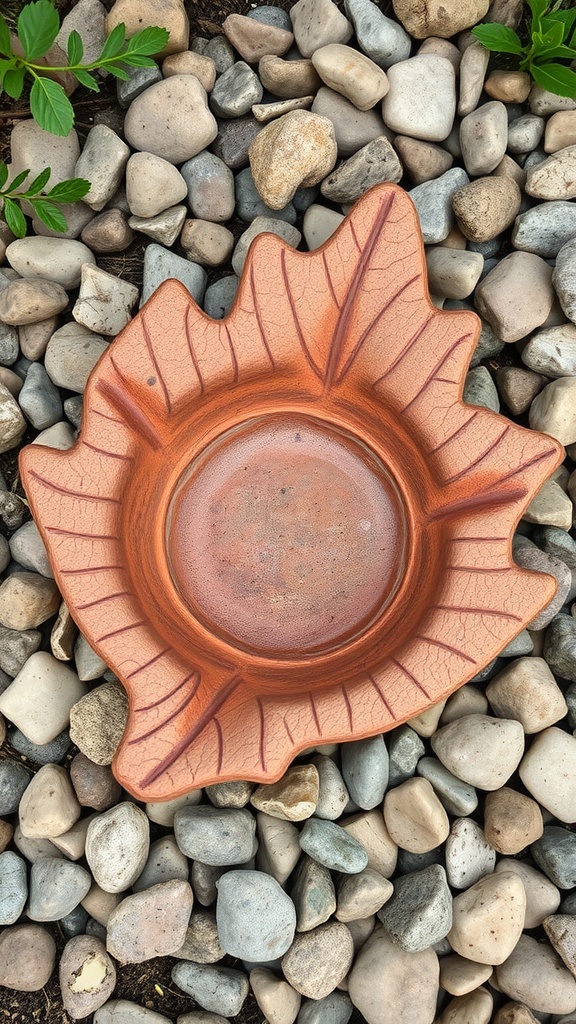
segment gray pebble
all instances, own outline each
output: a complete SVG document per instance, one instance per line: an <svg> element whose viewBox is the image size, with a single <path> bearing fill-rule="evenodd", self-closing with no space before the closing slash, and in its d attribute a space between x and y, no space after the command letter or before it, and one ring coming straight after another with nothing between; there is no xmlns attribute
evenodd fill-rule
<svg viewBox="0 0 576 1024"><path fill-rule="evenodd" d="M522 630L500 653L500 657L518 657L530 655L534 649L534 642L528 630Z"/></svg>
<svg viewBox="0 0 576 1024"><path fill-rule="evenodd" d="M398 855L397 870L400 875L407 875L424 869L434 864L443 866L443 847L439 846L425 853L413 853L400 848L398 850Z"/></svg>
<svg viewBox="0 0 576 1024"><path fill-rule="evenodd" d="M319 784L317 805L314 813L316 817L327 820L337 820L342 814L349 800L349 795L340 771L332 758L326 755L316 755L313 760L313 765L317 768Z"/></svg>
<svg viewBox="0 0 576 1024"><path fill-rule="evenodd" d="M348 17L353 24L360 49L380 67L386 70L392 65L410 57L412 39L399 22L385 16L372 0L345 0L345 10Z"/></svg>
<svg viewBox="0 0 576 1024"><path fill-rule="evenodd" d="M26 864L25 860L12 851L6 851L0 854L0 925L5 926L14 924L23 912L28 893Z"/></svg>
<svg viewBox="0 0 576 1024"><path fill-rule="evenodd" d="M334 169L322 182L321 191L324 197L330 201L340 203L354 202L374 185L384 182L397 183L402 178L403 168L397 153L385 135L381 135L364 146L348 159Z"/></svg>
<svg viewBox="0 0 576 1024"><path fill-rule="evenodd" d="M239 279L235 273L222 278L207 287L204 297L204 302L203 307L206 314L214 319L223 319L228 313L236 295L239 283Z"/></svg>
<svg viewBox="0 0 576 1024"><path fill-rule="evenodd" d="M248 994L249 988L249 981L242 972L230 968L186 962L176 964L172 971L172 979L177 986L189 995L191 995L202 1008L226 1016L236 1016L240 1011Z"/></svg>
<svg viewBox="0 0 576 1024"><path fill-rule="evenodd" d="M576 204L569 201L548 201L533 207L517 216L512 233L512 244L516 249L533 253L545 258L555 258L563 245L576 236Z"/></svg>
<svg viewBox="0 0 576 1024"><path fill-rule="evenodd" d="M0 365L8 367L12 366L16 361L20 353L17 328L0 321Z"/></svg>
<svg viewBox="0 0 576 1024"><path fill-rule="evenodd" d="M10 676L15 677L21 671L29 657L38 650L42 640L42 634L36 629L22 630L17 630L6 627L0 626L0 668Z"/></svg>
<svg viewBox="0 0 576 1024"><path fill-rule="evenodd" d="M86 925L85 933L100 939L105 943L107 939L107 928L99 922L90 917Z"/></svg>
<svg viewBox="0 0 576 1024"><path fill-rule="evenodd" d="M234 50L231 44L224 35L220 34L210 39L207 44L204 53L214 61L217 74L222 74L234 64L235 60Z"/></svg>
<svg viewBox="0 0 576 1024"><path fill-rule="evenodd" d="M83 408L83 395L74 395L64 400L63 406L65 415L72 425L77 429L79 429L81 424Z"/></svg>
<svg viewBox="0 0 576 1024"><path fill-rule="evenodd" d="M39 745L31 742L18 728L10 733L10 743L16 751L36 764L42 765L51 764L57 764L62 762L70 746L70 737L67 728L47 744Z"/></svg>
<svg viewBox="0 0 576 1024"><path fill-rule="evenodd" d="M180 807L176 812L174 820L174 831L179 848L186 856L212 866L222 866L242 864L249 860L254 852L256 822L250 812L244 809L217 808L201 805Z"/></svg>
<svg viewBox="0 0 576 1024"><path fill-rule="evenodd" d="M576 915L576 891L571 891L561 903L558 909L558 914L565 914Z"/></svg>
<svg viewBox="0 0 576 1024"><path fill-rule="evenodd" d="M183 164L180 171L188 187L188 203L193 216L199 219L217 222L225 221L233 216L235 203L234 177L229 167L216 155L205 150Z"/></svg>
<svg viewBox="0 0 576 1024"><path fill-rule="evenodd" d="M13 813L18 809L21 798L31 779L32 773L22 764L9 758L0 760L0 818Z"/></svg>
<svg viewBox="0 0 576 1024"><path fill-rule="evenodd" d="M448 885L444 868L439 865L431 865L424 869L396 879L394 885L394 893L377 915L384 925L395 943L408 952L418 952L427 948L446 937L452 925L452 897Z"/></svg>
<svg viewBox="0 0 576 1024"><path fill-rule="evenodd" d="M331 870L336 870L348 874L353 874L362 870L367 866L368 856L365 849L361 843L339 826L332 822L319 819L309 818L305 823L299 838L300 846L310 857Z"/></svg>
<svg viewBox="0 0 576 1024"><path fill-rule="evenodd" d="M210 906L215 902L217 895L217 882L227 868L223 867L217 867L203 863L197 860L193 860L191 868L190 878L195 898L201 905L206 907Z"/></svg>
<svg viewBox="0 0 576 1024"><path fill-rule="evenodd" d="M291 201L297 212L304 213L315 201L319 192L319 186L317 185L306 187L300 186L296 191Z"/></svg>
<svg viewBox="0 0 576 1024"><path fill-rule="evenodd" d="M530 153L536 149L544 133L545 125L545 118L532 114L525 114L510 122L508 126L508 143L507 148L510 153L517 154Z"/></svg>
<svg viewBox="0 0 576 1024"><path fill-rule="evenodd" d="M132 68L125 68L129 79L125 81L117 79L117 97L119 105L124 109L128 108L135 98L155 83L162 81L162 75L159 66L155 65L150 67Z"/></svg>
<svg viewBox="0 0 576 1024"><path fill-rule="evenodd" d="M572 682L576 683L576 619L570 615L561 613L555 616L546 631L544 647L544 657L552 671L557 675Z"/></svg>
<svg viewBox="0 0 576 1024"><path fill-rule="evenodd" d="M342 774L351 798L360 809L369 810L382 803L389 778L389 758L383 735L379 734L366 739L347 743L341 745Z"/></svg>
<svg viewBox="0 0 576 1024"><path fill-rule="evenodd" d="M486 408L495 412L499 412L500 406L498 392L495 384L487 368L483 366L476 366L468 372L466 377L463 395L463 401L470 405L481 406Z"/></svg>
<svg viewBox="0 0 576 1024"><path fill-rule="evenodd" d="M280 210L273 210L263 202L255 186L250 168L245 168L238 173L235 178L236 206L236 213L243 221L250 223L258 216L272 217L294 225L297 218L296 210L292 202Z"/></svg>
<svg viewBox="0 0 576 1024"><path fill-rule="evenodd" d="M92 681L103 676L107 667L105 663L89 644L85 637L80 633L77 638L74 645L74 659L78 676L81 681Z"/></svg>
<svg viewBox="0 0 576 1024"><path fill-rule="evenodd" d="M452 205L453 196L458 189L471 182L467 174L462 168L451 168L437 178L423 183L412 189L409 194L417 209L424 243L431 244L443 241L449 233L454 224L454 215Z"/></svg>
<svg viewBox="0 0 576 1024"><path fill-rule="evenodd" d="M232 266L236 274L241 275L249 248L254 238L260 233L273 233L295 248L299 245L301 238L301 233L294 227L275 217L257 216L239 238L236 244L232 258Z"/></svg>
<svg viewBox="0 0 576 1024"><path fill-rule="evenodd" d="M31 520L17 530L12 536L9 543L11 555L23 568L36 572L43 576L53 579L54 576L45 546L35 522Z"/></svg>
<svg viewBox="0 0 576 1024"><path fill-rule="evenodd" d="M564 245L558 253L552 277L552 282L564 313L571 322L576 324L576 237L572 239Z"/></svg>
<svg viewBox="0 0 576 1024"><path fill-rule="evenodd" d="M190 43L190 50L193 52L198 53L202 55L206 54L208 45L209 43L209 39L204 37L198 36L194 36Z"/></svg>
<svg viewBox="0 0 576 1024"><path fill-rule="evenodd" d="M467 251L475 252L480 254L486 259L496 256L499 252L501 247L501 239L498 237L484 241L478 242L468 240L466 244Z"/></svg>
<svg viewBox="0 0 576 1024"><path fill-rule="evenodd" d="M336 897L334 885L330 871L325 867L309 857L304 855L297 868L290 894L296 910L297 928L298 932L308 931L327 921L336 910Z"/></svg>
<svg viewBox="0 0 576 1024"><path fill-rule="evenodd" d="M419 761L417 770L419 775L428 780L448 813L460 816L467 816L475 810L478 804L478 798L474 787L463 782L451 773L438 759L426 756Z"/></svg>
<svg viewBox="0 0 576 1024"><path fill-rule="evenodd" d="M321 1000L304 1000L295 1024L348 1024L353 1011L353 1005L348 995L343 992L335 991Z"/></svg>
<svg viewBox="0 0 576 1024"><path fill-rule="evenodd" d="M3 573L10 561L10 551L7 539L0 533L0 573Z"/></svg>
<svg viewBox="0 0 576 1024"><path fill-rule="evenodd" d="M530 852L535 862L552 882L561 889L573 889L576 885L576 834L558 826L546 826L541 838L531 845Z"/></svg>
<svg viewBox="0 0 576 1024"><path fill-rule="evenodd" d="M43 430L62 419L63 412L61 398L58 389L53 383L43 365L39 363L32 363L29 369L23 386L18 397L19 406L31 424L38 430Z"/></svg>
<svg viewBox="0 0 576 1024"><path fill-rule="evenodd" d="M210 107L215 116L226 118L233 118L243 116L249 112L253 104L259 103L263 95L263 88L257 76L245 61L237 61L217 79L210 96Z"/></svg>
<svg viewBox="0 0 576 1024"><path fill-rule="evenodd" d="M92 878L89 872L79 864L61 858L44 857L32 865L30 876L30 895L27 911L29 919L40 922L56 921L70 913L84 899L92 884Z"/></svg>
<svg viewBox="0 0 576 1024"><path fill-rule="evenodd" d="M170 835L160 838L151 844L147 861L141 873L132 886L132 892L140 892L154 885L175 879L188 881L189 873L189 866L186 856L179 850L174 836Z"/></svg>
<svg viewBox="0 0 576 1024"><path fill-rule="evenodd" d="M423 741L410 726L402 725L391 733L388 740L389 758L389 787L395 787L415 774L417 763L426 751Z"/></svg>
<svg viewBox="0 0 576 1024"><path fill-rule="evenodd" d="M231 170L236 171L248 165L249 161L248 151L251 144L263 127L252 116L248 116L228 121L219 122L217 136L212 145L212 150Z"/></svg>
<svg viewBox="0 0 576 1024"><path fill-rule="evenodd" d="M172 278L180 281L188 290L197 303L201 304L205 289L207 280L206 270L196 264L155 243L146 246L144 258L141 304L143 304L165 280Z"/></svg>
<svg viewBox="0 0 576 1024"><path fill-rule="evenodd" d="M535 546L527 538L515 537L513 545L514 559L521 567L539 572L547 572L556 579L558 586L557 593L552 599L534 618L528 625L531 630L538 630L547 627L562 607L566 600L572 585L572 579L571 572L563 562L545 553Z"/></svg>
<svg viewBox="0 0 576 1024"><path fill-rule="evenodd" d="M144 1008L132 1002L122 999L110 1000L103 1006L95 1011L93 1024L167 1024L167 1019L164 1014ZM104 929L104 943L106 938Z"/></svg>
<svg viewBox="0 0 576 1024"><path fill-rule="evenodd" d="M80 903L76 908L59 920L59 926L63 933L65 938L69 939L77 935L85 934L86 926L89 920L89 915Z"/></svg>
<svg viewBox="0 0 576 1024"><path fill-rule="evenodd" d="M288 13L280 8L272 6L262 6L249 11L246 16L263 24L279 28L291 32L292 30L292 24Z"/></svg>
<svg viewBox="0 0 576 1024"><path fill-rule="evenodd" d="M576 683L571 683L564 692L564 695L568 709L568 724L572 730L576 729Z"/></svg>
<svg viewBox="0 0 576 1024"><path fill-rule="evenodd" d="M296 912L293 902L274 878L264 872L249 870L237 870L224 873L217 884L218 894L216 908L216 919L219 942L226 954L256 962L265 962L282 956L292 944L296 926Z"/></svg>

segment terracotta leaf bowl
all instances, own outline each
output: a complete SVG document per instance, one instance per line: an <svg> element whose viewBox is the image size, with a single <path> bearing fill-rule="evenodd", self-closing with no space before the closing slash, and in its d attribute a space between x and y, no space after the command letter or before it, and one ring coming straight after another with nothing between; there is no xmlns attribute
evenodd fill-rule
<svg viewBox="0 0 576 1024"><path fill-rule="evenodd" d="M84 635L117 674L129 694L128 726L113 767L120 782L140 800L167 800L195 787L236 778L270 782L278 778L298 751L315 744L356 739L389 729L445 697L473 676L527 624L556 591L552 578L517 568L510 555L512 530L535 491L561 460L563 450L553 439L519 427L494 413L462 403L463 381L479 330L479 319L470 312L440 312L429 301L417 214L406 193L387 184L368 192L322 249L300 254L272 235L259 236L252 246L233 308L225 321L210 320L177 281L163 284L98 362L87 387L81 436L69 452L31 446L20 457L23 481L63 594Z"/></svg>

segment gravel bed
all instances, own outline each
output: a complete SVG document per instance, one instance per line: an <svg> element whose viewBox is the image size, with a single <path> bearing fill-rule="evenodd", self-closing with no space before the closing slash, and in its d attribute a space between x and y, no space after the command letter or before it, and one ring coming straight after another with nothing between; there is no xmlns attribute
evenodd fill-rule
<svg viewBox="0 0 576 1024"><path fill-rule="evenodd" d="M88 52L116 25L166 24L172 36L156 68L138 69L118 85L118 108L98 114L86 136L50 137L29 120L18 119L10 135L11 174L52 166L52 182L82 175L93 183L86 201L69 206L66 238L33 221L28 238L16 241L0 220L0 674L0 1016L14 1024L87 1020L92 1024L294 1024L517 1024L576 1023L576 541L572 527L576 484L576 103L533 87L528 75L496 66L468 30L485 17L518 27L522 0L467 0L395 0L386 15L372 0L300 0L277 7L249 5L194 36L182 1L78 0L64 20L62 36L77 27ZM100 356L163 279L178 278L210 316L221 319L231 306L250 243L258 233L270 230L302 250L315 249L332 234L355 201L375 183L396 182L411 195L421 220L432 300L439 308L476 310L483 328L466 380L465 400L558 439L567 458L540 490L519 522L513 548L518 565L555 576L557 596L483 671L449 698L383 736L306 751L275 785L223 782L164 804L138 804L115 781L110 766L125 726L127 701L121 684L79 632L63 603L17 476L16 451L30 441L66 450L76 441L87 377ZM129 275L109 272L110 259L138 251L144 258Z"/></svg>

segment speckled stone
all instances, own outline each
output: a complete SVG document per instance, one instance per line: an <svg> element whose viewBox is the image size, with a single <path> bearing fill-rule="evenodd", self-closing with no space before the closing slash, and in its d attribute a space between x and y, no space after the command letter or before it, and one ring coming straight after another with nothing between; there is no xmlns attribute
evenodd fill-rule
<svg viewBox="0 0 576 1024"><path fill-rule="evenodd" d="M353 944L351 935L346 925L339 922L325 923L314 930L297 935L291 947L282 959L282 970L287 980L296 991L309 998L320 999L330 994L340 983L347 974L353 959Z"/></svg>
<svg viewBox="0 0 576 1024"><path fill-rule="evenodd" d="M226 872L217 883L218 894L216 910L216 919L220 944L227 954L256 962L263 962L277 959L288 950L293 940L296 924L296 912L292 901L275 880L263 872L247 870Z"/></svg>

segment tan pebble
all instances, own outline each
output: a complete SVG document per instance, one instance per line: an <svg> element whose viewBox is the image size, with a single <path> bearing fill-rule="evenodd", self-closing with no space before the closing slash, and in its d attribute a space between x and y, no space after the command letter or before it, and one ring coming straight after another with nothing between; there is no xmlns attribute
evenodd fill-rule
<svg viewBox="0 0 576 1024"><path fill-rule="evenodd" d="M524 929L532 929L540 926L546 917L555 913L559 906L561 901L560 891L544 874L530 864L513 858L506 857L499 860L494 872L512 872L518 875L524 887L526 896L526 905L524 925Z"/></svg>
<svg viewBox="0 0 576 1024"><path fill-rule="evenodd" d="M576 918L568 914L558 914L546 918L543 923L545 932L554 948L572 975L576 975Z"/></svg>
<svg viewBox="0 0 576 1024"><path fill-rule="evenodd" d="M520 210L521 196L519 187L512 178L488 176L479 178L458 190L454 195L452 202L458 225L465 236L472 241L480 242L494 239L511 225Z"/></svg>
<svg viewBox="0 0 576 1024"><path fill-rule="evenodd" d="M467 240L460 230L457 226L453 226L445 239L438 242L438 246L460 250L465 250L467 245Z"/></svg>
<svg viewBox="0 0 576 1024"><path fill-rule="evenodd" d="M525 787L542 806L561 821L567 823L576 822L576 737L557 727L551 727L538 734L522 760L519 769L520 777Z"/></svg>
<svg viewBox="0 0 576 1024"><path fill-rule="evenodd" d="M493 969L491 965L481 964L456 954L452 954L440 958L440 985L453 996L462 996L472 991L490 979Z"/></svg>
<svg viewBox="0 0 576 1024"><path fill-rule="evenodd" d="M522 935L510 956L496 971L496 982L501 991L511 998L525 1003L535 1012L558 1014L571 1013L576 1007L576 981L572 975L565 967L555 951L550 945L538 942L534 937Z"/></svg>
<svg viewBox="0 0 576 1024"><path fill-rule="evenodd" d="M447 39L435 35L431 35L426 38L424 38L417 52L417 55L435 55L444 57L450 61L456 73L459 71L462 55L458 47Z"/></svg>
<svg viewBox="0 0 576 1024"><path fill-rule="evenodd" d="M439 721L447 701L443 700L432 705L418 715L408 720L407 723L418 735L424 738L431 737L436 730Z"/></svg>
<svg viewBox="0 0 576 1024"><path fill-rule="evenodd" d="M276 816L260 812L256 815L259 845L256 864L258 869L272 875L281 885L287 880L297 863L302 853L299 843L299 833L296 827L288 821L281 820Z"/></svg>
<svg viewBox="0 0 576 1024"><path fill-rule="evenodd" d="M477 310L487 320L499 339L505 342L518 341L544 323L548 317L554 303L554 292L551 279L552 271L548 264L540 257L532 253L517 251L507 256L485 277L476 290L475 299Z"/></svg>
<svg viewBox="0 0 576 1024"><path fill-rule="evenodd" d="M259 22L244 15L233 13L226 18L222 25L223 31L228 39L246 62L250 64L258 62L266 54L281 55L287 52L294 41L294 37L292 33L284 29Z"/></svg>
<svg viewBox="0 0 576 1024"><path fill-rule="evenodd" d="M105 20L105 31L108 36L118 24L123 23L126 27L126 34L129 38L138 31L148 27L158 26L166 28L170 34L166 44L158 56L162 56L187 50L189 43L189 22L183 3L179 0L164 0L160 3L155 0L116 0Z"/></svg>
<svg viewBox="0 0 576 1024"><path fill-rule="evenodd" d="M65 661L69 661L73 658L74 646L78 633L78 629L74 621L71 616L66 602L62 601L59 610L57 618L51 631L50 642L52 655L58 660Z"/></svg>
<svg viewBox="0 0 576 1024"><path fill-rule="evenodd" d="M159 802L150 802L145 805L145 810L148 818L153 822L168 828L172 828L174 824L174 817L176 812L180 807L196 805L202 801L203 789L195 789L181 796L169 801Z"/></svg>
<svg viewBox="0 0 576 1024"><path fill-rule="evenodd" d="M488 10L488 0L460 0L446 4L446 0L422 0L416 5L413 0L393 0L394 12L409 33L417 39L422 39L432 35L447 39L468 28L473 26L484 17Z"/></svg>
<svg viewBox="0 0 576 1024"><path fill-rule="evenodd" d="M207 104L207 93L195 75L176 75L152 85L133 100L126 114L124 128L127 140L134 149L153 153L173 164L181 164L198 154L214 140L218 131L217 123Z"/></svg>
<svg viewBox="0 0 576 1024"><path fill-rule="evenodd" d="M222 224L198 219L187 219L184 224L180 238L180 242L186 253L188 259L205 266L216 267L227 261L231 255L234 245L234 237L231 231Z"/></svg>
<svg viewBox="0 0 576 1024"><path fill-rule="evenodd" d="M94 920L106 927L111 913L116 908L123 898L121 893L110 893L106 892L98 886L95 881L87 894L81 902L81 904Z"/></svg>
<svg viewBox="0 0 576 1024"><path fill-rule="evenodd" d="M486 714L488 710L488 702L483 691L473 684L469 683L457 690L448 700L440 720L442 726L470 714Z"/></svg>
<svg viewBox="0 0 576 1024"><path fill-rule="evenodd" d="M576 145L576 110L569 110L556 112L549 119L546 124L544 142L544 149L546 153L554 153L567 147Z"/></svg>
<svg viewBox="0 0 576 1024"><path fill-rule="evenodd" d="M58 320L56 316L33 324L23 325L19 327L19 342L22 353L25 357L33 361L40 359L44 353L49 340L57 328Z"/></svg>
<svg viewBox="0 0 576 1024"><path fill-rule="evenodd" d="M388 93L389 85L385 72L368 57L352 47L337 43L333 43L315 50L312 56L312 62L318 74L326 85L349 100L357 109L364 111L372 108Z"/></svg>
<svg viewBox="0 0 576 1024"><path fill-rule="evenodd" d="M536 801L508 787L504 787L487 795L484 808L484 832L487 840L500 854L509 855L518 853L537 840L543 833L543 822L541 809Z"/></svg>
<svg viewBox="0 0 576 1024"><path fill-rule="evenodd" d="M514 159L507 154L505 154L492 173L496 177L503 177L513 179L521 190L523 189L526 181L526 173Z"/></svg>
<svg viewBox="0 0 576 1024"><path fill-rule="evenodd" d="M352 875L342 876L337 890L337 906L335 915L337 919L345 923L361 918L370 916L380 910L392 895L393 889L392 883L377 872L370 868L366 868L362 872Z"/></svg>
<svg viewBox="0 0 576 1024"><path fill-rule="evenodd" d="M308 58L319 48L330 43L346 43L353 34L353 28L350 23L331 0L299 0L290 9L290 13L296 45L303 57Z"/></svg>
<svg viewBox="0 0 576 1024"><path fill-rule="evenodd" d="M7 286L0 291L0 320L8 325L19 326L33 324L43 321L55 315L65 309L68 304L68 295L62 286L42 278L24 278L11 281Z"/></svg>
<svg viewBox="0 0 576 1024"><path fill-rule="evenodd" d="M386 794L384 802L384 819L392 840L401 848L413 853L425 853L435 848L445 841L450 831L449 821L445 810L427 779L419 778L412 778L391 790Z"/></svg>
<svg viewBox="0 0 576 1024"><path fill-rule="evenodd" d="M530 168L527 173L525 191L530 195L536 198L548 200L568 200L576 197L576 144L557 151L543 161Z"/></svg>
<svg viewBox="0 0 576 1024"><path fill-rule="evenodd" d="M568 377L561 377L546 385L534 399L529 412L529 424L532 430L539 430L549 434L559 440L562 445L569 445L576 442L576 378Z"/></svg>
<svg viewBox="0 0 576 1024"><path fill-rule="evenodd" d="M162 72L164 79L175 75L186 74L195 75L208 93L213 89L216 77L216 70L214 61L208 56L187 50L170 55L163 61Z"/></svg>
<svg viewBox="0 0 576 1024"><path fill-rule="evenodd" d="M0 367L0 384L4 386L10 393L13 397L17 398L23 386L23 380L18 374L6 367Z"/></svg>
<svg viewBox="0 0 576 1024"><path fill-rule="evenodd" d="M565 492L553 478L544 482L524 512L522 517L525 521L538 524L556 526L567 531L571 529L573 517L573 507L572 502ZM567 712L565 711L552 721L557 721Z"/></svg>
<svg viewBox="0 0 576 1024"><path fill-rule="evenodd" d="M447 769L463 781L484 790L496 790L508 780L519 764L524 748L524 733L519 722L474 714L465 716L438 730L432 738L432 749Z"/></svg>
<svg viewBox="0 0 576 1024"><path fill-rule="evenodd" d="M254 182L261 197L267 205L276 210L281 209L292 199L297 188L301 186L307 187L318 183L330 172L336 163L337 149L332 122L326 118L308 111L298 110L284 115L261 130L249 148L249 158Z"/></svg>
<svg viewBox="0 0 576 1024"><path fill-rule="evenodd" d="M31 780L21 799L19 807L19 818L22 835L26 838L48 839L59 836L68 831L80 817L81 809L71 784L68 772L59 765L49 764L42 767Z"/></svg>
<svg viewBox="0 0 576 1024"><path fill-rule="evenodd" d="M508 1002L497 1011L493 1019L493 1024L538 1024L538 1019L534 1016L529 1008L523 1004L515 1002Z"/></svg>
<svg viewBox="0 0 576 1024"><path fill-rule="evenodd" d="M285 981L266 968L259 967L251 971L249 977L251 987L259 1007L269 1024L293 1024L299 1012L301 1001L301 995L297 992Z"/></svg>
<svg viewBox="0 0 576 1024"><path fill-rule="evenodd" d="M280 57L269 54L261 58L258 67L258 74L264 88L281 99L292 99L315 94L323 83L310 59L292 60L285 60Z"/></svg>
<svg viewBox="0 0 576 1024"><path fill-rule="evenodd" d="M487 686L486 695L495 713L505 719L514 719L520 722L526 734L537 733L557 722L567 714L567 707L563 694L545 660L538 657L521 657L509 663Z"/></svg>
<svg viewBox="0 0 576 1024"><path fill-rule="evenodd" d="M171 955L179 959L191 960L197 963L216 963L224 957L225 953L220 945L215 915L205 910L198 910L193 912L190 918L183 945Z"/></svg>
<svg viewBox="0 0 576 1024"><path fill-rule="evenodd" d="M126 694L120 684L113 682L107 682L93 689L72 707L70 714L70 738L86 756L99 765L111 764L124 730L127 718L128 706Z"/></svg>
<svg viewBox="0 0 576 1024"><path fill-rule="evenodd" d="M453 925L447 936L452 948L461 955L478 962L493 965L501 964L510 956L522 932L526 902L525 892L521 880L512 872L487 875L469 889L455 897L453 903Z"/></svg>
<svg viewBox="0 0 576 1024"><path fill-rule="evenodd" d="M484 90L491 98L507 103L523 103L528 97L532 84L531 77L526 72L516 71L497 71L491 71L484 84Z"/></svg>
<svg viewBox="0 0 576 1024"><path fill-rule="evenodd" d="M440 246L431 246L426 252L426 260L430 291L439 297L462 300L471 294L475 287L483 270L484 259L480 253Z"/></svg>
<svg viewBox="0 0 576 1024"><path fill-rule="evenodd" d="M257 122L264 124L294 110L306 110L311 107L314 97L310 95L289 100L283 100L273 103L254 104L251 109L253 115Z"/></svg>
<svg viewBox="0 0 576 1024"><path fill-rule="evenodd" d="M340 823L345 831L359 841L365 849L368 855L368 862L367 867L379 872L384 878L390 878L396 867L398 855L398 846L392 839L389 833L381 810L374 810L360 813L344 819Z"/></svg>
<svg viewBox="0 0 576 1024"><path fill-rule="evenodd" d="M354 952L356 955L373 932L378 922L374 914L369 917L363 918L345 923L352 937L354 948Z"/></svg>
<svg viewBox="0 0 576 1024"><path fill-rule="evenodd" d="M251 803L258 810L263 811L273 817L291 821L300 821L310 817L314 812L317 804L319 783L318 772L315 766L309 765L296 765L290 768L278 782L271 784L265 784L258 786L251 797Z"/></svg>
<svg viewBox="0 0 576 1024"><path fill-rule="evenodd" d="M188 189L184 178L173 164L152 153L139 151L131 156L126 165L126 196L131 214L144 218L153 217L187 197Z"/></svg>
<svg viewBox="0 0 576 1024"><path fill-rule="evenodd" d="M474 991L451 1000L438 1020L438 1024L489 1024L492 1016L493 1004L493 997L487 989L480 987Z"/></svg>
<svg viewBox="0 0 576 1024"><path fill-rule="evenodd" d="M14 830L12 825L4 819L0 819L0 853L4 852L6 848L11 841L13 836Z"/></svg>
<svg viewBox="0 0 576 1024"><path fill-rule="evenodd" d="M395 945L382 927L378 926L359 952L349 976L349 991L353 1004L370 1024L431 1024L435 1018L438 989L439 965L435 952L431 948L412 954Z"/></svg>
<svg viewBox="0 0 576 1024"><path fill-rule="evenodd" d="M282 958L282 970L288 983L299 993L311 999L321 999L330 994L348 973L353 959L353 944L351 935L346 925L339 922L330 922L303 934L297 934L289 950Z"/></svg>

